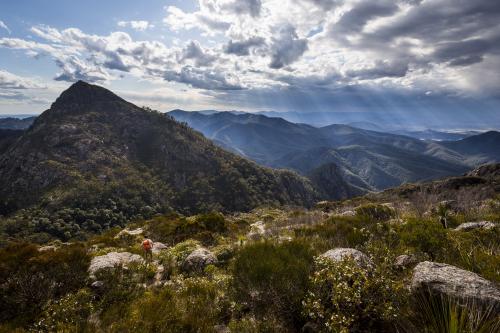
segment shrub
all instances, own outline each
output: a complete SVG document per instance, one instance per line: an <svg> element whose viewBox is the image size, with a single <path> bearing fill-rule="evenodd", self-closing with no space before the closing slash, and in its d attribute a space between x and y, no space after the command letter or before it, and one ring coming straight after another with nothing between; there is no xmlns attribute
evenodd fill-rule
<svg viewBox="0 0 500 333"><path fill-rule="evenodd" d="M415 219L410 219L407 223L401 226L400 231L400 237L403 245L414 249L428 255L433 261L447 252L448 243L446 230L438 222Z"/></svg>
<svg viewBox="0 0 500 333"><path fill-rule="evenodd" d="M233 290L236 304L245 304L258 317L270 316L274 314L290 327L300 327L301 309L301 301L305 295L308 281L308 276L311 270L313 260L311 248L306 244L297 240L280 244L275 244L267 242L251 244L243 248L237 255L232 268L233 276Z"/></svg>
<svg viewBox="0 0 500 333"><path fill-rule="evenodd" d="M357 216L372 221L377 221L381 222L389 220L395 216L395 211L391 208L387 206L378 204L370 204L372 203L360 206L355 209Z"/></svg>
<svg viewBox="0 0 500 333"><path fill-rule="evenodd" d="M91 292L87 289L82 289L75 293L70 293L63 297L57 300L51 301L45 306L42 314L33 327L34 330L38 332L84 332L88 325L88 319L94 310L93 297Z"/></svg>
<svg viewBox="0 0 500 333"><path fill-rule="evenodd" d="M90 260L84 247L78 244L63 247L59 249L39 252L35 245L14 243L0 250L0 321L12 319L18 317L27 323L34 318L49 299L56 299L80 288L85 284L88 275L87 271Z"/></svg>
<svg viewBox="0 0 500 333"><path fill-rule="evenodd" d="M369 273L359 266L351 259L347 259L341 262L334 262L321 257L316 260L317 269L310 277L310 288L304 303L304 314L313 321L321 332L383 332L390 331L398 314L398 307L397 296L399 292L395 284L377 271Z"/></svg>
<svg viewBox="0 0 500 333"><path fill-rule="evenodd" d="M175 285L168 286L157 292L146 292L142 297L131 303L126 314L108 330L111 332L214 332L216 324L222 321L223 308L225 308L223 295L221 291L224 287L204 278L187 278L189 279L175 281Z"/></svg>
<svg viewBox="0 0 500 333"><path fill-rule="evenodd" d="M363 221L355 217L334 217L322 223L298 229L295 231L296 237L303 237L311 241L316 243L320 242L320 250L325 250L330 249L333 247L357 247L363 245L370 237L370 229L374 228L374 223Z"/></svg>
<svg viewBox="0 0 500 333"><path fill-rule="evenodd" d="M500 331L500 321L498 317L498 313L493 304L487 305L480 305L472 300L458 300L447 296L434 294L427 292L422 292L413 296L413 309L414 311L413 324L408 331L413 332L471 333L479 332L484 333L492 333Z"/></svg>

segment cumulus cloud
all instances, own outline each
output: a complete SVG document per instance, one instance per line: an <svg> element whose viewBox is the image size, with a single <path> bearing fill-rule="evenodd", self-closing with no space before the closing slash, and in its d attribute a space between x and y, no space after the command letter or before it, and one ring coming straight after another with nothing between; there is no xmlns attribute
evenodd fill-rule
<svg viewBox="0 0 500 333"><path fill-rule="evenodd" d="M132 30L140 31L144 31L150 28L152 28L155 26L144 20L133 20L131 21L120 21L116 24L120 27L128 27L134 29Z"/></svg>
<svg viewBox="0 0 500 333"><path fill-rule="evenodd" d="M184 62L187 60L193 60L195 65L200 67L207 66L213 63L216 59L215 55L208 54L206 50L203 49L198 41L191 41L184 47L179 58L179 62Z"/></svg>
<svg viewBox="0 0 500 333"><path fill-rule="evenodd" d="M191 66L187 66L178 71L166 71L164 74L164 78L168 81L173 81L187 84L195 88L198 88L210 90L239 90L243 89L239 82L238 78L232 75L225 75L221 72L216 70L202 70Z"/></svg>
<svg viewBox="0 0 500 333"><path fill-rule="evenodd" d="M290 25L281 29L279 35L272 40L271 49L271 60L269 67L274 69L278 69L293 63L301 57L307 49L307 39L299 38L294 27Z"/></svg>
<svg viewBox="0 0 500 333"><path fill-rule="evenodd" d="M39 83L35 80L30 78L22 77L1 69L0 70L0 89L36 89L45 88L45 86Z"/></svg>
<svg viewBox="0 0 500 333"><path fill-rule="evenodd" d="M260 46L264 46L266 44L264 38L260 37L252 37L245 40L240 41L236 41L230 40L224 47L224 52L228 54L234 54L240 56L249 56L251 48L256 48Z"/></svg>
<svg viewBox="0 0 500 333"><path fill-rule="evenodd" d="M0 20L0 28L5 30L10 34L11 34L11 30L9 28L4 22Z"/></svg>
<svg viewBox="0 0 500 333"><path fill-rule="evenodd" d="M222 1L220 8L223 10L227 10L235 13L239 15L247 14L253 17L256 17L260 15L262 5L261 0L230 0L228 1Z"/></svg>
<svg viewBox="0 0 500 333"><path fill-rule="evenodd" d="M0 38L0 47L24 51L30 56L51 58L59 69L55 80L71 81L82 79L95 82L110 81L128 75L153 82L164 81L184 84L203 94L213 91L214 96L223 96L230 92L243 98L256 93L283 89L290 94L303 90L318 98L320 93L349 95L353 85L380 89L357 89L356 92L391 92L398 89L432 90L435 97L441 92L457 90L463 95L470 92L498 90L498 78L491 74L484 80L485 73L496 73L500 59L500 3L489 0L435 0L431 1L411 0L279 0L198 0L198 7L191 11L172 6L167 7L164 22L171 32L183 32L187 30L190 41L185 44L181 41L168 45L159 41L137 40L122 30L102 35L90 34L75 28L57 29L46 26L36 26L31 29L34 39ZM142 21L122 21L119 26L138 30L147 29Z"/></svg>

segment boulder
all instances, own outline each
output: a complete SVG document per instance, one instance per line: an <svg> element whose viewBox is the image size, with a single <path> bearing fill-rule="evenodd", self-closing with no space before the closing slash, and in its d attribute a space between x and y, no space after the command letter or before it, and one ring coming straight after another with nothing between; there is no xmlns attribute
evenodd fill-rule
<svg viewBox="0 0 500 333"><path fill-rule="evenodd" d="M153 242L153 247L152 252L154 253L158 253L162 251L163 250L168 249L168 246L160 242Z"/></svg>
<svg viewBox="0 0 500 333"><path fill-rule="evenodd" d="M53 245L48 245L46 246L42 246L38 248L38 250L39 252L54 251L58 249L57 246Z"/></svg>
<svg viewBox="0 0 500 333"><path fill-rule="evenodd" d="M338 248L329 250L320 256L336 262L341 261L347 258L352 258L360 267L365 268L373 268L373 262L367 255L360 251L352 248Z"/></svg>
<svg viewBox="0 0 500 333"><path fill-rule="evenodd" d="M247 238L253 240L257 240L261 239L265 237L266 233L265 225L263 221L258 221L250 225L250 231L247 235Z"/></svg>
<svg viewBox="0 0 500 333"><path fill-rule="evenodd" d="M182 264L182 269L187 272L199 272L197 273L203 272L204 268L208 265L217 263L217 259L213 253L208 250L204 248L198 248L189 254L186 258Z"/></svg>
<svg viewBox="0 0 500 333"><path fill-rule="evenodd" d="M343 212L342 212L338 215L340 216L347 217L351 217L356 216L356 212L352 210L348 210Z"/></svg>
<svg viewBox="0 0 500 333"><path fill-rule="evenodd" d="M411 288L412 292L429 292L448 296L449 297L476 302L480 304L492 304L496 307L500 305L500 290L491 282L470 271L467 271L451 265L426 261L418 264L414 269L411 284Z"/></svg>
<svg viewBox="0 0 500 333"><path fill-rule="evenodd" d="M455 227L455 231L470 231L476 229L484 229L488 230L492 229L496 227L496 224L492 222L486 221L481 221L479 222L469 222L461 224L456 228Z"/></svg>
<svg viewBox="0 0 500 333"><path fill-rule="evenodd" d="M394 264L395 267L398 268L402 269L407 268L412 265L417 263L418 262L417 257L411 254L409 255L404 254L406 255L401 255L396 258Z"/></svg>
<svg viewBox="0 0 500 333"><path fill-rule="evenodd" d="M96 272L102 269L106 269L113 268L116 266L126 266L133 262L142 263L143 259L141 256L127 252L111 252L105 255L94 257L91 261L89 268L89 273L91 277L95 276Z"/></svg>

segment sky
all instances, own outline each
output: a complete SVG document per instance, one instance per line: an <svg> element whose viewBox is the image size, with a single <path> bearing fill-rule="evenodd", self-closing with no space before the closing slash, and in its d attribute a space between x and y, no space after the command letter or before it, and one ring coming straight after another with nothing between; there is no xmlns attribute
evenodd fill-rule
<svg viewBox="0 0 500 333"><path fill-rule="evenodd" d="M0 114L39 113L47 109L57 96L74 82L82 80L104 86L130 101L162 111L178 108L189 110L212 109L222 110L312 112L382 112L414 115L435 113L449 117L466 113L472 118L500 114L500 1L486 0L195 0L108 1L24 0L0 2Z"/></svg>

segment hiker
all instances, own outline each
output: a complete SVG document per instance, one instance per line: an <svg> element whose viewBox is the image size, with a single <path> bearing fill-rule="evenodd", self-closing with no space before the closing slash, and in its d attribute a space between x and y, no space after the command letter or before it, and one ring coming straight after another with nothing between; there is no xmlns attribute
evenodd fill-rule
<svg viewBox="0 0 500 333"><path fill-rule="evenodd" d="M152 260L153 241L147 238L142 242L142 248L143 246L145 260L148 261Z"/></svg>

